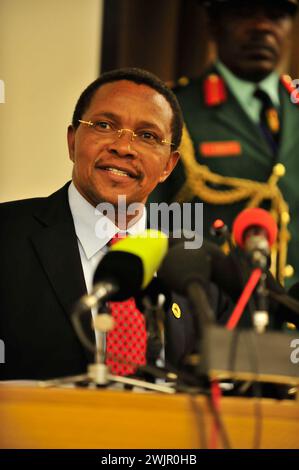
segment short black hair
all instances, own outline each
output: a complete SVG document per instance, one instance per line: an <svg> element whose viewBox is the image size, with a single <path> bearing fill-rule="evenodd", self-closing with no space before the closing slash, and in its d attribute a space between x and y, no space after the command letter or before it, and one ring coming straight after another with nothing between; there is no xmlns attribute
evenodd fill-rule
<svg viewBox="0 0 299 470"><path fill-rule="evenodd" d="M160 79L149 71L137 68L121 68L104 73L87 87L80 96L75 107L72 120L72 124L75 129L79 126L79 121L89 106L96 91L103 85L112 82L127 80L139 84L147 85L165 97L171 107L173 115L171 125L172 139L174 150L179 147L182 135L183 119L181 108L176 97L170 88Z"/></svg>

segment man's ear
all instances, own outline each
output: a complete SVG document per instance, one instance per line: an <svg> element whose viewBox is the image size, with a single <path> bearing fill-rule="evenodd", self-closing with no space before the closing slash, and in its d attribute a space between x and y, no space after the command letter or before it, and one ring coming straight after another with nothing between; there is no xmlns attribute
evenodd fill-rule
<svg viewBox="0 0 299 470"><path fill-rule="evenodd" d="M170 155L162 174L161 175L159 181L160 183L165 181L167 178L171 173L175 167L178 162L179 158L180 158L180 154L178 150L175 151L170 154Z"/></svg>
<svg viewBox="0 0 299 470"><path fill-rule="evenodd" d="M74 162L74 157L75 139L75 130L73 126L71 125L69 125L67 131L67 138L68 144L69 156L70 160Z"/></svg>

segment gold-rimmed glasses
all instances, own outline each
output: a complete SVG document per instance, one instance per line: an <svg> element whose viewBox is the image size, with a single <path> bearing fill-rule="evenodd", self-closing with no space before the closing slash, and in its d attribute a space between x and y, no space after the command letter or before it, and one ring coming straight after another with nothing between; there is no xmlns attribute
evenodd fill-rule
<svg viewBox="0 0 299 470"><path fill-rule="evenodd" d="M146 130L134 131L130 129L123 128L119 128L115 125L104 121L96 121L94 122L90 121L78 120L79 123L86 125L95 130L97 133L110 139L120 138L125 132L131 132L131 141L144 148L154 147L158 148L166 145L173 146L173 143L165 139L163 139L150 130Z"/></svg>

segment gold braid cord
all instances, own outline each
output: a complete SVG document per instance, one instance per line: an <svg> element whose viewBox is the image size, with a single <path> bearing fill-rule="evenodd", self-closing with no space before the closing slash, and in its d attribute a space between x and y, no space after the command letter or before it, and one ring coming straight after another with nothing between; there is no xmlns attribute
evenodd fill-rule
<svg viewBox="0 0 299 470"><path fill-rule="evenodd" d="M286 275L287 249L288 242L290 238L290 234L287 228L290 220L289 212L289 208L282 194L277 185L279 178L284 175L284 165L278 164L273 167L273 171L268 181L263 183L247 179L222 176L216 173L211 172L207 166L199 164L196 160L195 151L193 143L186 126L184 126L182 142L180 148L181 157L185 168L186 178L186 182L174 199L179 202L184 202L192 200L194 196L210 204L232 204L244 200L248 200L246 207L257 207L261 205L264 200L271 200L271 212L278 225L279 229L278 237L276 245L272 249L272 264L271 269L274 276L283 284ZM213 189L207 185L210 184L225 185L229 189L221 190Z"/></svg>

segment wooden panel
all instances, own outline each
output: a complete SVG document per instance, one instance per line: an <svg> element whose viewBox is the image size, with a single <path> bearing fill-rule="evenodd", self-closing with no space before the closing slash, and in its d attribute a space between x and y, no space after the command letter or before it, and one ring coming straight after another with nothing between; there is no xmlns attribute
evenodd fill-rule
<svg viewBox="0 0 299 470"><path fill-rule="evenodd" d="M183 394L169 396L152 393L137 393L117 391L24 388L1 386L0 391L0 448L165 448L196 448L207 447L211 430L212 419L206 397L199 396L195 399ZM233 448L251 448L253 444L257 411L263 415L261 448L299 448L299 404L294 402L279 402L263 399L258 403L254 399L231 398L223 398L221 404L222 418Z"/></svg>

